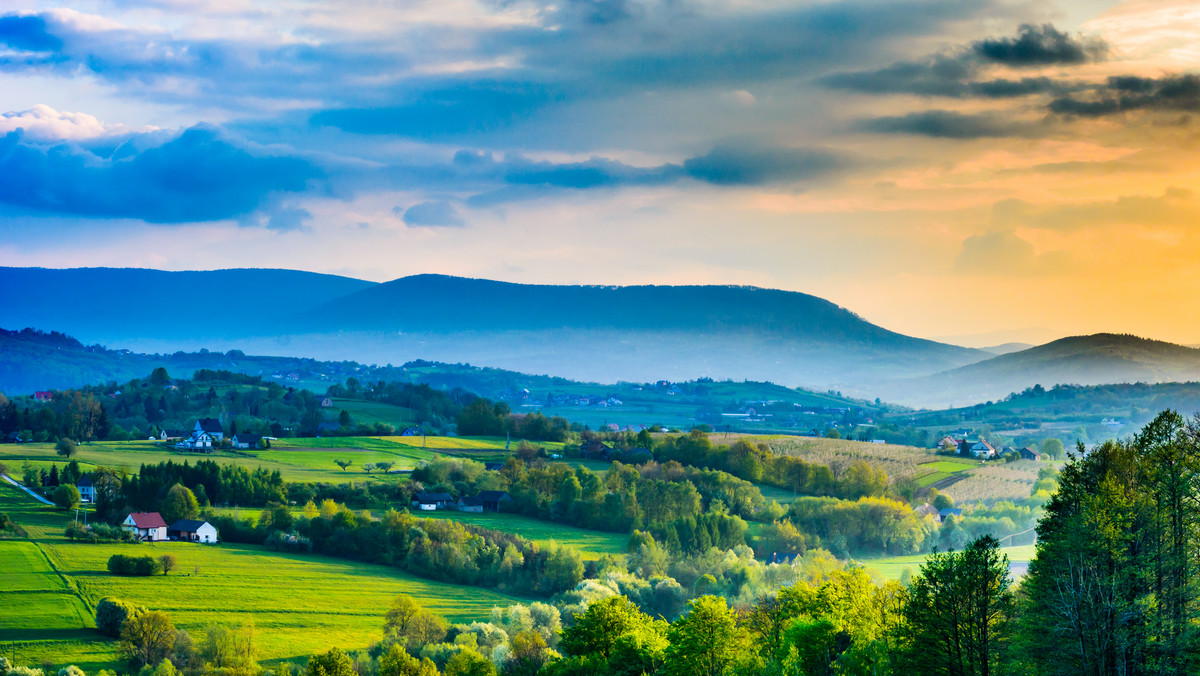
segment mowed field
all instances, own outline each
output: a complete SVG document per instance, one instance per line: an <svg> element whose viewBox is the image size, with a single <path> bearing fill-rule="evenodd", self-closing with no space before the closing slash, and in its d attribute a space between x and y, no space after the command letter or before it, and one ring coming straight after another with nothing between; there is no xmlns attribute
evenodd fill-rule
<svg viewBox="0 0 1200 676"><path fill-rule="evenodd" d="M393 470L412 469L421 461L441 456L465 457L481 461L499 460L506 456L504 438L422 437L386 437L339 437L280 439L272 443L272 448L263 450L223 451L205 454L173 449L166 445L148 441L124 442L98 442L80 445L74 458L85 468L104 466L136 473L142 464L154 464L170 460L175 462L208 460L255 469L279 470L285 481L339 483L352 480L401 480L398 474L367 473L361 468L369 463L392 462ZM0 461L8 466L10 474L19 478L23 463L28 460L36 469L48 468L51 463L61 465L65 462L50 443L0 444ZM561 449L562 443L538 443L550 450ZM342 470L334 460L347 460L352 463L347 470Z"/></svg>
<svg viewBox="0 0 1200 676"><path fill-rule="evenodd" d="M7 485L0 487L0 507L29 533L30 539L0 541L0 568L6 571L0 583L0 641L13 642L22 663L77 663L87 671L112 664L115 646L93 630L92 608L102 597L113 596L169 613L177 626L198 634L209 624L253 625L260 657L263 661L298 659L337 646L345 649L364 648L380 638L384 614L395 595L412 594L422 605L458 623L486 619L492 608L527 600L484 589L437 582L409 575L392 568L320 556L279 554L258 546L223 544L214 546L180 543L90 545L70 542L62 534L70 516L37 503ZM106 560L114 553L176 556L179 569L165 577L116 577L106 572ZM8 570L21 570L17 576L7 575Z"/></svg>

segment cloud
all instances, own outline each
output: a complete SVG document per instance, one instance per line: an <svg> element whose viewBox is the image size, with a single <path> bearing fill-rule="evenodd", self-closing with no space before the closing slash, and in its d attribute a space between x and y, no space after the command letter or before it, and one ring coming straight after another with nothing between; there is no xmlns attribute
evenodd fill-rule
<svg viewBox="0 0 1200 676"><path fill-rule="evenodd" d="M0 16L0 42L15 50L38 53L47 52L54 52L62 48L62 41L50 32L44 18L37 15L16 15Z"/></svg>
<svg viewBox="0 0 1200 676"><path fill-rule="evenodd" d="M267 229L279 232L306 232L312 229L306 224L312 220L312 215L308 210L301 208L282 208L270 216L266 225Z"/></svg>
<svg viewBox="0 0 1200 676"><path fill-rule="evenodd" d="M994 230L969 237L965 240L953 266L956 273L974 275L1014 275L1047 274L1066 271L1070 266L1070 258L1063 252L1037 253L1033 245L1010 230Z"/></svg>
<svg viewBox="0 0 1200 676"><path fill-rule="evenodd" d="M1025 23L1019 27L1017 37L985 39L972 44L973 53L985 60L1013 67L1036 67L1054 65L1076 65L1100 61L1108 57L1110 50L1106 42L1098 38L1073 37L1067 33L1059 31L1051 24L1034 25Z"/></svg>
<svg viewBox="0 0 1200 676"><path fill-rule="evenodd" d="M1183 225L1190 226L1200 221L1200 201L1194 193L1182 188L1167 188L1161 195L1124 195L1113 199L1097 200L1076 203L1041 206L1018 200L1008 200L997 205L995 220L1001 225L1035 227L1050 230L1076 230L1100 227L1133 227L1157 228Z"/></svg>
<svg viewBox="0 0 1200 676"><path fill-rule="evenodd" d="M75 143L43 145L28 141L21 130L10 132L0 139L0 174L6 177L0 184L0 203L53 213L102 218L134 218L153 223L175 223L219 220L247 214L262 206L274 193L299 191L322 173L307 161L251 149L228 138L213 126L195 126L164 142L156 136L133 137L105 158Z"/></svg>
<svg viewBox="0 0 1200 676"><path fill-rule="evenodd" d="M402 219L407 225L414 226L445 227L461 227L466 224L454 207L448 201L430 201L416 204L403 211Z"/></svg>
<svg viewBox="0 0 1200 676"><path fill-rule="evenodd" d="M0 113L0 134L22 129L25 133L25 138L40 141L73 140L82 140L108 136L128 134L134 131L124 125L108 125L91 115L84 113L61 112L40 103L27 111ZM154 131L153 126L137 130L143 132Z"/></svg>
<svg viewBox="0 0 1200 676"><path fill-rule="evenodd" d="M1037 26L1021 25L1017 37L985 39L919 60L898 62L878 70L833 73L818 80L826 87L875 94L894 94L898 93L959 98L1008 98L1047 93L1064 94L1079 88L1077 84L1052 80L1048 77L1028 77L1015 80L986 78L986 71L996 65L1012 67L1036 67L1056 65L1078 65L1104 59L1110 53L1107 44L1098 38L1071 37L1048 24Z"/></svg>
<svg viewBox="0 0 1200 676"><path fill-rule="evenodd" d="M1028 135L1032 130L1028 125L1011 121L996 114L966 114L944 110L931 110L899 116L878 117L862 120L852 125L855 129L874 133L919 135L938 138L965 139L992 138Z"/></svg>
<svg viewBox="0 0 1200 676"><path fill-rule="evenodd" d="M683 170L690 177L716 185L760 185L801 181L827 175L844 165L844 161L824 150L801 148L770 148L761 146L724 144L716 147L709 153L686 160L683 164Z"/></svg>
<svg viewBox="0 0 1200 676"><path fill-rule="evenodd" d="M1135 76L1122 76L1110 77L1105 84L1099 86L1089 95L1061 97L1051 102L1049 106L1051 111L1068 116L1098 117L1142 110L1195 112L1200 109L1200 76L1193 74L1174 74L1155 79Z"/></svg>

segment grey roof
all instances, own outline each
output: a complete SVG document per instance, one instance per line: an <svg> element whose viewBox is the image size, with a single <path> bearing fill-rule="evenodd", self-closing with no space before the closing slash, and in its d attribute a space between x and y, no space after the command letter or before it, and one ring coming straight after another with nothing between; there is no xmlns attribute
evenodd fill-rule
<svg viewBox="0 0 1200 676"><path fill-rule="evenodd" d="M200 427L202 431L212 434L213 433L222 433L223 430L219 420L210 418L198 419L197 423Z"/></svg>
<svg viewBox="0 0 1200 676"><path fill-rule="evenodd" d="M944 518L948 516L961 516L963 511L961 508L945 508L939 511L939 515Z"/></svg>
<svg viewBox="0 0 1200 676"><path fill-rule="evenodd" d="M94 486L94 473L89 472L82 475L75 485L79 486Z"/></svg>
<svg viewBox="0 0 1200 676"><path fill-rule="evenodd" d="M452 502L454 499L448 493L417 493L413 498L419 502Z"/></svg>
<svg viewBox="0 0 1200 676"><path fill-rule="evenodd" d="M202 526L208 522L204 521L179 519L170 526L169 525L169 530L195 532Z"/></svg>
<svg viewBox="0 0 1200 676"><path fill-rule="evenodd" d="M262 439L261 435L238 434L234 435L234 439L241 443L259 443Z"/></svg>
<svg viewBox="0 0 1200 676"><path fill-rule="evenodd" d="M476 496L480 499L487 502L494 502L506 499L512 499L506 491L501 491L489 490L487 491L482 491Z"/></svg>

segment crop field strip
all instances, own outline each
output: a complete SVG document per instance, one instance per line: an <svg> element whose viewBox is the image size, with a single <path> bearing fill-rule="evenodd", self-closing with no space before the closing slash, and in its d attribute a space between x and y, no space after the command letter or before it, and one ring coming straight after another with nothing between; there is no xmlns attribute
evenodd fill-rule
<svg viewBox="0 0 1200 676"><path fill-rule="evenodd" d="M40 546L59 569L93 603L106 596L115 596L152 609L168 611L176 625L195 633L214 622L254 625L260 655L264 661L298 658L333 647L362 648L380 637L383 616L392 598L401 593L413 595L420 604L457 622L487 619L493 607L528 600L488 590L423 579L388 567L313 555L279 554L257 546L229 544L210 546L187 543L123 544L85 544L70 542L61 534L70 517L17 494L15 488L0 488L0 511L5 511L29 532L30 540L0 541L0 561L14 560L27 570L20 582L5 582L25 589L0 590L0 636L10 636L8 629L20 630L29 617L59 618L38 621L48 627L56 626L56 633L33 635L19 643L17 652L33 663L46 659L111 667L115 646L93 631L90 610L66 590L61 578L40 568L24 548ZM178 569L170 575L150 577L115 577L106 572L106 561L113 553L160 555L170 553L178 559ZM28 588L45 579L45 591ZM73 609L63 599L75 598L78 606ZM20 604L10 599L19 594Z"/></svg>

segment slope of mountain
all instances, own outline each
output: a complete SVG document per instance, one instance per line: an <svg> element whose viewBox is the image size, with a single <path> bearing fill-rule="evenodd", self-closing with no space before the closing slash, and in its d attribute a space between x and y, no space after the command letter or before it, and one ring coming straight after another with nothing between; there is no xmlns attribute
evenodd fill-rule
<svg viewBox="0 0 1200 676"><path fill-rule="evenodd" d="M326 275L282 270L231 270L204 272L96 269L59 270L0 268L0 283L25 291L0 300L0 325L65 331L87 342L118 344L146 352L208 349L397 364L417 359L475 363L595 382L685 380L701 377L761 380L820 389L836 388L871 398L880 379L919 376L967 364L988 356L980 351L906 336L876 326L825 300L801 293L736 286L639 286L625 287L528 285L433 275L412 276L381 284Z"/></svg>
<svg viewBox="0 0 1200 676"><path fill-rule="evenodd" d="M1014 392L1020 392L1039 383L1047 389L1056 384L1092 385L1141 382L1148 383L1180 382L1200 380L1200 349L1123 334L1096 334L1059 339L1043 345L1003 355L926 377L890 384L883 396L899 403L915 403L938 408L1001 399Z"/></svg>
<svg viewBox="0 0 1200 676"><path fill-rule="evenodd" d="M129 339L193 339L232 337L270 333L272 321L376 284L356 279L300 271L268 269L240 269L176 272L142 269L90 268L86 269L0 268L0 287L11 291L0 296L0 325L64 331L84 341L127 344Z"/></svg>
<svg viewBox="0 0 1200 676"><path fill-rule="evenodd" d="M1036 346L1030 343L1014 342L1010 342L1002 344L978 348L982 351L995 355L1002 355L1029 349Z"/></svg>

